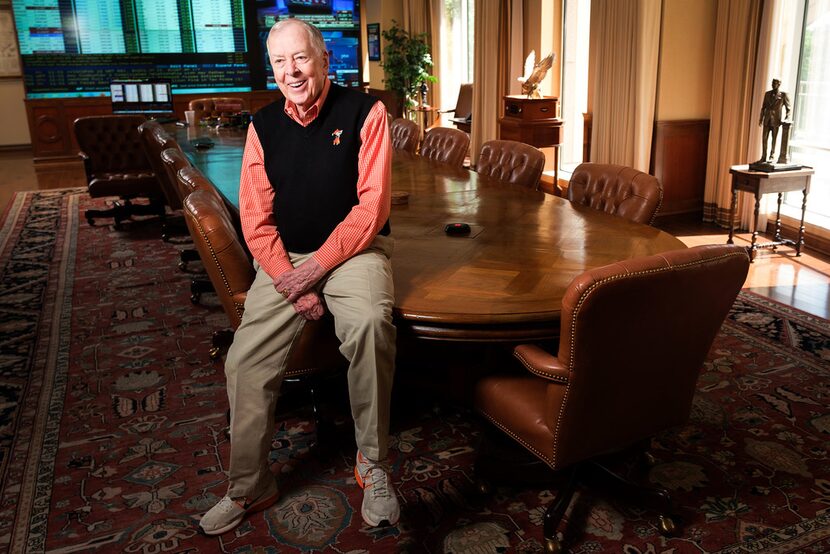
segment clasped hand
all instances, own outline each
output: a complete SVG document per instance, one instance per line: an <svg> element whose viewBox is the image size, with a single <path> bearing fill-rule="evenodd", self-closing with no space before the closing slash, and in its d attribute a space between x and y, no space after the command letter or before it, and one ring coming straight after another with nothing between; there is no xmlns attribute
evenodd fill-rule
<svg viewBox="0 0 830 554"><path fill-rule="evenodd" d="M287 301L292 303L296 312L305 318L311 320L318 320L325 312L322 301L318 293L312 289L325 274L325 271L313 257L297 267L280 275L274 282L275 289L285 297Z"/></svg>

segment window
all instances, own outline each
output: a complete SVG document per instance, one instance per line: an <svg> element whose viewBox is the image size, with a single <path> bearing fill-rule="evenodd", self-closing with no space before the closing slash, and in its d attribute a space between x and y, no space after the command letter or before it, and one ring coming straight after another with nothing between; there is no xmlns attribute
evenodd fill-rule
<svg viewBox="0 0 830 554"><path fill-rule="evenodd" d="M797 82L793 102L793 122L789 144L791 161L815 168L808 199L806 218L807 222L830 231L830 112L827 108L830 103L830 0L806 0L803 23L797 26L796 35L800 40L800 58L797 63ZM786 193L782 214L801 220L802 193Z"/></svg>
<svg viewBox="0 0 830 554"><path fill-rule="evenodd" d="M473 82L473 66L474 0L444 0L443 5L443 10L441 14L441 32L440 73L439 77L441 96L437 105L443 109L450 109L456 105L460 84ZM454 114L443 114L447 117L454 117ZM441 124L451 126L447 120Z"/></svg>
<svg viewBox="0 0 830 554"><path fill-rule="evenodd" d="M588 59L591 0L565 0L563 12L562 82L561 89L561 116L564 121L563 130L564 137L560 149L560 170L568 175L583 161L584 130L584 114L587 110L588 70Z"/></svg>

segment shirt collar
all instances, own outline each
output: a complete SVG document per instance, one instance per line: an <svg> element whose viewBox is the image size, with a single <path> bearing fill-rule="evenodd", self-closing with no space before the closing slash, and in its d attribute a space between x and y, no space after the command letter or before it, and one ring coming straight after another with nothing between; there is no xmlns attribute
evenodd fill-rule
<svg viewBox="0 0 830 554"><path fill-rule="evenodd" d="M327 76L324 82L323 89L317 100L306 112L304 117L300 117L297 105L286 98L284 112L293 120L304 127L310 124L318 116L323 105L327 97L328 92L330 88L330 81Z"/></svg>

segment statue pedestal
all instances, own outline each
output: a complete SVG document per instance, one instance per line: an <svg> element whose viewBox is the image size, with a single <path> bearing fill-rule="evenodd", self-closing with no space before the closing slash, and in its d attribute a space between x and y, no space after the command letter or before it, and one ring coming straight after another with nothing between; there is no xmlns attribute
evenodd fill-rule
<svg viewBox="0 0 830 554"><path fill-rule="evenodd" d="M772 172L798 170L801 169L805 166L798 164L763 162L760 161L749 164L749 169L753 171L760 171L768 173Z"/></svg>
<svg viewBox="0 0 830 554"><path fill-rule="evenodd" d="M791 121L783 121L780 126L781 132L780 152L777 161L774 163L768 161L762 160L749 164L749 169L753 171L760 171L768 173L772 172L798 170L805 167L799 164L790 164L788 156L788 145L791 126Z"/></svg>

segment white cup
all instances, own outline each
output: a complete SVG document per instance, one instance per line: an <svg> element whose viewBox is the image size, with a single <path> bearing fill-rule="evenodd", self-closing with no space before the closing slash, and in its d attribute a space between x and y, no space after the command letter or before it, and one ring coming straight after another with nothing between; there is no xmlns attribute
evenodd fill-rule
<svg viewBox="0 0 830 554"><path fill-rule="evenodd" d="M191 127L195 126L196 122L196 118L195 111L193 110L187 110L184 112L187 125Z"/></svg>

